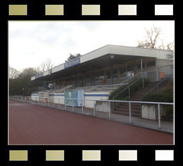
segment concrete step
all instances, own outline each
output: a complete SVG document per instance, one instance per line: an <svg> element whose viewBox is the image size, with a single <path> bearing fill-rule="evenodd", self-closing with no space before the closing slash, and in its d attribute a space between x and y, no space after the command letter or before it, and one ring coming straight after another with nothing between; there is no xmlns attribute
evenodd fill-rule
<svg viewBox="0 0 183 166"><path fill-rule="evenodd" d="M119 108L115 109L115 111L128 112L129 112L129 108ZM139 112L140 114L140 108L136 108L138 109L131 109L131 112Z"/></svg>
<svg viewBox="0 0 183 166"><path fill-rule="evenodd" d="M137 107L142 105L138 103L131 103L131 107ZM129 106L129 103L123 103L119 105L118 106L118 107L123 106Z"/></svg>
<svg viewBox="0 0 183 166"><path fill-rule="evenodd" d="M129 116L129 112L121 111L113 111L114 114L126 115ZM140 114L140 113L131 112L131 116L138 117L142 116Z"/></svg>
<svg viewBox="0 0 183 166"><path fill-rule="evenodd" d="M129 103L123 103L119 105L113 112L114 113L124 115L129 115ZM131 106L131 115L134 116L138 116L138 118L141 114L141 105L137 103L132 103Z"/></svg>
<svg viewBox="0 0 183 166"><path fill-rule="evenodd" d="M119 106L115 109L129 109L129 106L125 105L127 106ZM142 107L138 106L131 106L131 109L134 110L138 110Z"/></svg>

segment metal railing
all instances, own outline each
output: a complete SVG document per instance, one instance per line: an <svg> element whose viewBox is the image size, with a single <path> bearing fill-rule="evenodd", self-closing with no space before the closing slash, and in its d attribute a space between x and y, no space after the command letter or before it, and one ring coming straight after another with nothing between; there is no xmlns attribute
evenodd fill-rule
<svg viewBox="0 0 183 166"><path fill-rule="evenodd" d="M129 79L126 79L119 84L129 83L134 80L134 79L139 77L140 75L141 77L141 72L137 74L128 78Z"/></svg>
<svg viewBox="0 0 183 166"><path fill-rule="evenodd" d="M172 65L168 65L160 66L159 69L159 74L161 72L165 72L165 75L169 75L169 74L173 73L173 63Z"/></svg>
<svg viewBox="0 0 183 166"><path fill-rule="evenodd" d="M168 79L173 77L173 72L167 76L163 79L155 86L146 93L145 95L152 93L158 93L160 86L161 88L162 83L163 83L168 80L169 81Z"/></svg>
<svg viewBox="0 0 183 166"><path fill-rule="evenodd" d="M147 71L146 74L146 78L148 78L151 82L156 81L158 80L157 71L151 70L153 71Z"/></svg>
<svg viewBox="0 0 183 166"><path fill-rule="evenodd" d="M173 133L173 120L172 118L171 122L162 121L162 106L174 106L174 103L160 102L135 101L109 100L93 100L85 99L81 98L82 102L82 103L79 107L75 105L76 100L79 100L75 98L68 98L63 100L71 100L70 104L66 104L66 101L63 102L65 103L61 103L61 99L59 98L53 100L46 103L41 100L40 101L38 96L33 100L32 101L30 97L29 100L25 100L24 98L15 96L11 96L10 99L13 99L26 102L29 102L37 105L49 107L62 110L73 112L86 115L95 116L101 118L108 119L114 121L131 124L142 127L161 130L162 131ZM149 105L147 106L153 105L156 107L157 115L157 119L154 119L154 121L142 118L142 105ZM125 102L128 106L128 115L120 115L115 113L113 105L116 104L124 104ZM141 117L135 117L132 115L133 111L133 104L140 104L141 106L140 110L139 110L141 113ZM174 111L173 109L172 115L174 116ZM89 107L90 104L90 109Z"/></svg>
<svg viewBox="0 0 183 166"><path fill-rule="evenodd" d="M139 73L133 77L133 79L136 78L136 80L130 84L125 88L114 96L113 99L114 101L114 99L125 91L128 90L129 98L130 100L130 87L135 84L138 80L142 79L142 86L144 89L144 77L148 76L147 75L147 73L146 72L142 72L140 73ZM130 81L132 79L131 77ZM141 77L138 77L139 76Z"/></svg>

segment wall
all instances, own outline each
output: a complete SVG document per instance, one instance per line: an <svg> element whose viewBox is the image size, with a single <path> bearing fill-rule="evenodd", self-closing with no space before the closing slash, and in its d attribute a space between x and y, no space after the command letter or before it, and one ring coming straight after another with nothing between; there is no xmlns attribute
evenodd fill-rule
<svg viewBox="0 0 183 166"><path fill-rule="evenodd" d="M91 101L86 101L89 100L103 100L101 99L106 100L107 100L109 96L109 92L91 92L89 93L85 93L85 107L90 108L94 108L94 104L97 104L95 102Z"/></svg>
<svg viewBox="0 0 183 166"><path fill-rule="evenodd" d="M109 96L109 92L89 92L91 93L87 92L87 94L85 91L84 98L85 96L85 101L84 106L87 108L94 108L94 104L96 104L96 102L94 101L95 102L91 101L87 101L89 100L107 100ZM49 96L49 102L54 103L52 102L57 103L64 104L64 93L50 93Z"/></svg>
<svg viewBox="0 0 183 166"><path fill-rule="evenodd" d="M96 101L96 103L95 110L101 112L107 112L105 113L110 112L111 112L111 107L109 102L103 101Z"/></svg>
<svg viewBox="0 0 183 166"><path fill-rule="evenodd" d="M36 101L40 100L39 99L39 93L32 93L31 96L31 100Z"/></svg>
<svg viewBox="0 0 183 166"><path fill-rule="evenodd" d="M49 94L49 101L53 103L54 102L55 103L64 104L64 93L53 93Z"/></svg>
<svg viewBox="0 0 183 166"><path fill-rule="evenodd" d="M171 60L162 60L158 59L157 62L158 67L159 66L172 65L173 65L173 61Z"/></svg>
<svg viewBox="0 0 183 166"><path fill-rule="evenodd" d="M143 104L141 110L141 114L142 118L154 120L157 120L158 118L158 110L157 105L152 105L154 104L149 105ZM161 116L165 116L166 114L166 106L160 105L160 108Z"/></svg>

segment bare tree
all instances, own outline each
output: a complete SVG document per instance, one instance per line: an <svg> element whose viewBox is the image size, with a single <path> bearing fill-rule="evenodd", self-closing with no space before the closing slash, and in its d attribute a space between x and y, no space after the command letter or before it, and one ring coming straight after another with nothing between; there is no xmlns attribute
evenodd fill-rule
<svg viewBox="0 0 183 166"><path fill-rule="evenodd" d="M138 41L138 47L149 48L159 48L158 43L161 39L160 36L162 32L162 29L158 27L156 27L153 25L154 26L150 29L147 29L145 28L146 35L144 40L142 41Z"/></svg>
<svg viewBox="0 0 183 166"><path fill-rule="evenodd" d="M19 73L19 71L12 67L9 67L9 79L14 79L18 77Z"/></svg>
<svg viewBox="0 0 183 166"><path fill-rule="evenodd" d="M23 70L19 75L18 77L33 76L39 73L36 68L32 68L31 67L27 68L23 69Z"/></svg>
<svg viewBox="0 0 183 166"><path fill-rule="evenodd" d="M173 43L168 43L166 46L167 50L174 50L174 43L172 42Z"/></svg>
<svg viewBox="0 0 183 166"><path fill-rule="evenodd" d="M162 28L158 27L156 27L153 25L150 29L146 29L145 27L145 32L146 34L144 40L138 41L137 40L138 44L138 47L149 48L157 49L172 50L174 49L174 45L173 42L172 42L165 44L165 39L162 38L163 31Z"/></svg>
<svg viewBox="0 0 183 166"><path fill-rule="evenodd" d="M47 71L48 70L54 67L54 65L50 59L45 60L47 61L42 62L38 68L36 69L39 70L41 72Z"/></svg>

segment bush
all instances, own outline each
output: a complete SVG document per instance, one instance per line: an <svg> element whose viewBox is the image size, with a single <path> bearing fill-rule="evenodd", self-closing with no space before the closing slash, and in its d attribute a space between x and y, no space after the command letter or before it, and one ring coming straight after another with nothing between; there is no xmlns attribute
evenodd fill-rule
<svg viewBox="0 0 183 166"><path fill-rule="evenodd" d="M128 88L127 87L130 85L124 85L120 87L112 92L109 97L110 100L125 100L129 100L129 93ZM135 80L132 82L131 81L131 85L133 82L134 84L130 86L130 95L133 95L133 93L140 89L141 87L142 89L142 79L139 79L137 82L137 79ZM144 85L148 84L150 81L149 79L145 78L144 79ZM122 90L123 92L117 96L116 95L121 92ZM112 98L114 97L116 96L116 98L114 99ZM127 89L125 90L124 90L126 87Z"/></svg>
<svg viewBox="0 0 183 166"><path fill-rule="evenodd" d="M159 102L173 102L173 88L169 86L168 87L163 89L157 93L152 93L145 95L142 99L142 101L146 101Z"/></svg>

